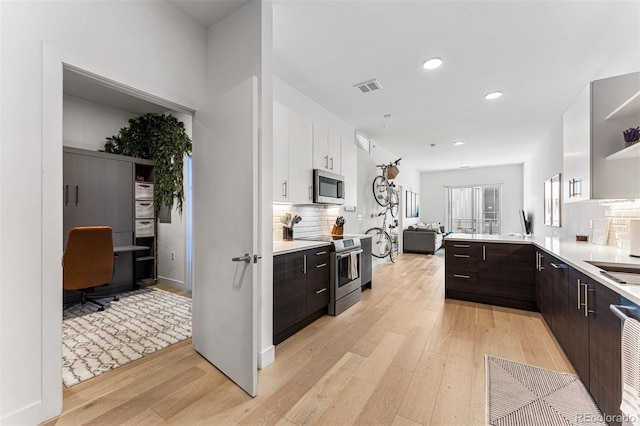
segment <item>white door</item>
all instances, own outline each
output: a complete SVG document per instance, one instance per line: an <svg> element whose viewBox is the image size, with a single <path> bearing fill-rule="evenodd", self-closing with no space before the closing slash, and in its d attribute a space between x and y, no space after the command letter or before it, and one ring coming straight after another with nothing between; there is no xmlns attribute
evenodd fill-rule
<svg viewBox="0 0 640 426"><path fill-rule="evenodd" d="M258 223L258 118L257 77L252 77L224 94L196 113L193 154L193 203L194 207L193 228L193 344L197 351L249 394L254 397L257 392L257 303L258 275L253 256L257 253ZM242 258L246 255L248 261L232 261L232 258Z"/></svg>

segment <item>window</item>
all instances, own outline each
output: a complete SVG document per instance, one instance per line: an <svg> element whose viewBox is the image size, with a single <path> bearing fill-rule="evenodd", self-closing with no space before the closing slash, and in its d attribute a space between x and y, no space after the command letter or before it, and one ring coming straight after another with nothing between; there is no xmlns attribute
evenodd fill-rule
<svg viewBox="0 0 640 426"><path fill-rule="evenodd" d="M460 187L451 187L447 188L447 220L448 230L455 232L462 233L501 234L501 184L493 184L491 185L480 185Z"/></svg>

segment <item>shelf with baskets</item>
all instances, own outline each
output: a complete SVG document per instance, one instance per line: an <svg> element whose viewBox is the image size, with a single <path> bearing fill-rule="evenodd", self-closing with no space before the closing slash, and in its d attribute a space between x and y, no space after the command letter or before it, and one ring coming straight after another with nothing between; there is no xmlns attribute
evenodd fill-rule
<svg viewBox="0 0 640 426"><path fill-rule="evenodd" d="M134 236L136 245L150 247L146 250L136 252L135 273L136 284L141 287L145 287L156 283L157 271L157 250L156 237L157 231L154 204L154 166L151 164L135 164L135 171L134 193L135 203L135 225Z"/></svg>

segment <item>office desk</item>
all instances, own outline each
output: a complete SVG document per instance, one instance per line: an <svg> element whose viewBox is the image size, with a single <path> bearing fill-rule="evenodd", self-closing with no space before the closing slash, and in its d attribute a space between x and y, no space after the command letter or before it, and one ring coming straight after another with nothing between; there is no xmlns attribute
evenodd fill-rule
<svg viewBox="0 0 640 426"><path fill-rule="evenodd" d="M132 252L136 251L140 251L149 249L150 247L146 246L134 245L126 245L122 246L114 246L114 253Z"/></svg>

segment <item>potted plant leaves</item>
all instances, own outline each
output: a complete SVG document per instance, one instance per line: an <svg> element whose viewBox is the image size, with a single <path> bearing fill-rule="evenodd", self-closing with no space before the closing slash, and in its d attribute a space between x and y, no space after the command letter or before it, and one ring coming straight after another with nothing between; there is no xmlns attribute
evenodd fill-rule
<svg viewBox="0 0 640 426"><path fill-rule="evenodd" d="M106 138L105 152L110 153L155 160L155 188L154 201L156 213L164 206L172 206L176 201L178 210L181 214L184 199L183 176L183 159L192 151L192 142L187 133L183 123L170 114L147 114L129 120L129 127L122 128L117 135Z"/></svg>
<svg viewBox="0 0 640 426"><path fill-rule="evenodd" d="M635 144L639 142L640 140L640 127L636 127L638 128L630 128L624 131L623 134L625 142L625 148Z"/></svg>

